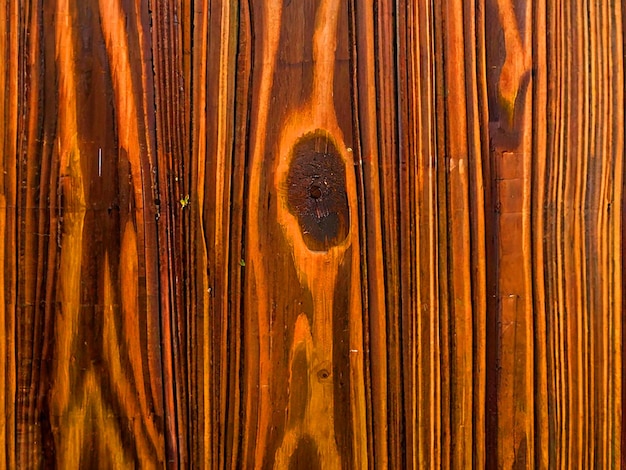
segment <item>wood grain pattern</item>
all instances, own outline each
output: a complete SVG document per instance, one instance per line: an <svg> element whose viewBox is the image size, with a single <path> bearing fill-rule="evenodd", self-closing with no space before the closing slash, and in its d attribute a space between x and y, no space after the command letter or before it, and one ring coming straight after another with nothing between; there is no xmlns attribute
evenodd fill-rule
<svg viewBox="0 0 626 470"><path fill-rule="evenodd" d="M16 363L15 345L16 335L16 268L18 253L11 248L16 246L17 219L16 210L17 187L16 183L17 153L17 144L18 76L15 72L18 67L18 45L20 40L17 32L18 18L16 6L8 3L0 11L0 45L4 59L0 66L0 90L4 90L0 118L3 130L0 134L0 148L2 152L2 162L3 176L0 180L0 257L2 264L0 273L0 445L5 458L0 460L0 469L14 468L16 464L17 437L15 432L17 420L15 406L17 384L15 379Z"/></svg>
<svg viewBox="0 0 626 470"><path fill-rule="evenodd" d="M310 0L42 1L4 1L0 10L0 129L0 260L0 468L618 468L625 462L623 420L624 231L624 7L620 2L489 0Z"/></svg>
<svg viewBox="0 0 626 470"><path fill-rule="evenodd" d="M142 12L114 2L86 2L79 6L68 2L50 2L13 12L21 31L17 66L12 70L17 78L18 118L15 135L17 162L5 174L6 185L17 189L15 204L7 205L7 214L14 210L17 218L16 237L16 299L8 325L15 324L15 380L18 388L15 393L16 447L7 464L28 467L69 466L156 466L165 463L163 389L158 270L154 171L154 140L143 109L154 106L147 72L150 63L142 57L147 50L138 31L145 26ZM123 16L137 20L124 23Z"/></svg>

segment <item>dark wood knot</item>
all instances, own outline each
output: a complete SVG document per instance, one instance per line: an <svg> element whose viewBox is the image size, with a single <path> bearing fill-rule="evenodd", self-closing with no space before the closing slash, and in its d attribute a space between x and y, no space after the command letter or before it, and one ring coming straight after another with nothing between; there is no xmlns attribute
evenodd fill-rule
<svg viewBox="0 0 626 470"><path fill-rule="evenodd" d="M318 380L321 381L319 382L325 381L329 378L331 374L329 370L325 368L321 368L317 373Z"/></svg>
<svg viewBox="0 0 626 470"><path fill-rule="evenodd" d="M286 182L287 186L287 198L289 210L296 216L305 243L308 248L315 251L325 251L343 242L348 235L350 218L346 187L346 172L345 165L333 141L323 132L317 131L305 135L296 142L292 149L292 156Z"/></svg>

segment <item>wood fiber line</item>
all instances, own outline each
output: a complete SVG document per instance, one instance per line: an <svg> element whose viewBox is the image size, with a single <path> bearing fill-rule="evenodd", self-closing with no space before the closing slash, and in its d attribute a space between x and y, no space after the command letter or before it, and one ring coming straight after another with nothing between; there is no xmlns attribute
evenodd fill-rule
<svg viewBox="0 0 626 470"><path fill-rule="evenodd" d="M395 134L393 130L396 111L394 77L389 73L393 66L393 48L387 19L394 7L388 3L374 6L374 2L355 2L353 7L355 16L353 60L356 68L354 79L354 101L358 133L359 176L362 192L361 216L364 222L360 237L364 252L363 261L365 267L362 281L367 290L362 294L366 313L366 350L370 351L367 364L371 392L368 415L373 418L371 432L374 458L373 466L384 468L402 465L399 460L401 456L388 439L389 433L401 433L394 408L399 397L398 384L391 385L389 381L390 367L397 381L401 377L394 372L397 365L393 350L397 332L398 313L394 312L394 302L397 296L397 287L393 288L397 259L394 250L394 230L397 226L395 205L392 197L397 182Z"/></svg>
<svg viewBox="0 0 626 470"><path fill-rule="evenodd" d="M191 320L190 335L188 342L190 346L190 390L195 390L195 395L190 404L189 418L191 425L189 429L191 461L200 462L207 468L214 468L214 456L218 441L214 436L213 401L211 396L214 380L213 372L208 360L212 345L210 340L208 315L210 292L207 267L208 261L207 237L203 215L206 204L204 185L207 152L206 143L207 118L204 106L207 95L207 67L197 66L206 60L208 47L208 15L201 14L207 7L207 2L198 2L192 12L183 17L189 21L190 40L195 47L188 46L190 55L187 71L189 83L188 89L190 117L190 147L191 161L189 166L191 174L190 187L195 196L191 206L191 258L190 285L191 291L190 304L196 306L188 313L195 313L195 319Z"/></svg>
<svg viewBox="0 0 626 470"><path fill-rule="evenodd" d="M162 347L166 416L166 441L168 464L185 466L189 465L189 402L179 398L189 396L189 356L190 346L187 341L191 336L193 318L185 314L191 309L189 280L190 274L190 203L196 196L190 189L190 166L187 119L187 111L184 105L187 94L182 73L184 61L182 46L184 39L182 30L179 26L184 10L178 2L158 1L153 6L150 19L155 26L152 30L152 56L154 72L155 127L156 135L158 192L155 197L158 215L160 315L161 319Z"/></svg>
<svg viewBox="0 0 626 470"><path fill-rule="evenodd" d="M203 352L197 367L198 380L205 380L203 391L204 419L203 454L199 457L208 467L217 468L236 466L239 458L240 423L235 417L240 416L242 393L239 377L241 370L241 299L243 268L240 264L242 257L243 197L248 104L247 96L250 55L247 36L251 21L245 3L227 2L212 2L208 18L201 13L208 8L198 7L194 30L197 34L193 44L199 45L194 54L193 108L194 136L193 151L197 165L192 177L195 199L192 195L192 210L197 209L197 228L191 232L201 243L194 242L197 249L198 277L196 284L204 302L196 303L198 310L202 309L201 323L197 325L198 340L203 342ZM221 440L212 436L222 436Z"/></svg>
<svg viewBox="0 0 626 470"><path fill-rule="evenodd" d="M380 174L380 195L383 218L381 225L382 264L384 269L385 297L386 338L381 338L381 351L386 351L387 358L385 368L381 368L380 374L387 389L386 404L386 415L376 412L385 423L387 430L383 436L386 443L389 468L406 467L403 446L405 431L405 416L403 404L402 339L401 302L399 293L400 279L400 219L399 215L400 197L400 162L398 148L398 116L399 100L397 81L397 24L387 20L396 16L397 6L390 2L379 3L374 20L376 44L375 55L378 59L376 71L378 118L378 163ZM383 447L379 453L386 451Z"/></svg>
<svg viewBox="0 0 626 470"><path fill-rule="evenodd" d="M434 89L435 65L432 55L434 51L434 32L432 27L416 29L413 25L422 23L431 25L433 13L430 2L420 2L414 6L409 3L400 22L402 34L399 51L407 51L406 62L399 63L400 102L407 105L401 109L401 122L408 122L406 134L401 134L400 143L403 175L400 187L401 201L401 255L403 326L403 345L412 352L404 361L405 381L405 406L408 449L407 463L410 468L430 466L441 467L441 409L440 360L439 291L437 230L439 223L437 205L438 201L437 178L438 160L436 152L436 119L434 111Z"/></svg>
<svg viewBox="0 0 626 470"><path fill-rule="evenodd" d="M548 317L545 313L549 302L547 293L546 273L549 269L546 265L548 259L545 254L544 232L546 233L547 182L548 162L546 158L532 158L531 198L532 250L532 281L534 324L534 402L535 406L534 415L535 448L534 463L536 468L548 468L550 460L550 437L552 430L549 413L549 394L547 378L548 371L547 356L548 346L547 331ZM532 145L533 155L543 155L547 154L548 132L548 78L546 37L538 32L547 30L547 6L539 1L533 5L532 11L534 26L532 42L533 59L533 68L532 119L534 124Z"/></svg>
<svg viewBox="0 0 626 470"><path fill-rule="evenodd" d="M19 54L19 9L12 2L0 9L0 51L4 56L0 66L0 89L5 92L0 110L0 147L2 154L2 174L0 174L0 258L2 265L0 272L0 448L5 458L0 460L0 469L14 468L16 464L16 436L14 432L16 428L15 407L16 386L15 375L16 366L15 347L16 333L15 329L17 262L17 254L13 248L16 246L16 185L17 152L18 102L18 81L20 65Z"/></svg>
<svg viewBox="0 0 626 470"><path fill-rule="evenodd" d="M623 405L626 399L626 374L623 373L624 363L624 356L626 353L626 343L623 341L625 329L624 320L626 320L626 295L624 295L624 289L626 286L626 276L621 275L622 282L620 295L622 302L622 310L621 317L617 314L615 320L622 336L622 345L621 354L617 351L615 351L621 359L622 371L621 377L616 377L616 384L621 380L621 399L617 408L621 413L621 420L617 421L620 431L620 444L621 466L626 465L626 452L623 451L626 446L626 434L623 429L626 429L626 416L623 411ZM617 213L617 217L621 218L621 264L623 267L626 262L626 251L624 248L626 241L626 219L624 215L624 209L626 206L626 181L624 173L622 173L622 189L621 212ZM626 5L622 3L621 7L621 11L616 12L616 17L621 19L621 25L616 20L616 26L619 30L621 26L622 40L622 43L617 46L622 48L622 54L626 47L626 36L624 32L626 29ZM624 134L620 133L619 125L622 124L617 121L615 130L616 136L622 139L622 145L624 145Z"/></svg>

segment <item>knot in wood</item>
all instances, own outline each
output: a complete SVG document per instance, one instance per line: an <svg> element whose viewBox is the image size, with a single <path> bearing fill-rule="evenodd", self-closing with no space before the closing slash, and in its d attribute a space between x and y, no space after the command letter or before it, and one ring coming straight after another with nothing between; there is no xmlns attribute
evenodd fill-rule
<svg viewBox="0 0 626 470"><path fill-rule="evenodd" d="M347 237L349 229L349 209L346 188L346 172L345 165L334 142L322 132L317 131L301 137L292 148L292 156L287 177L287 200L289 209L296 217L306 246L312 251L326 251L332 247L340 244Z"/></svg>
<svg viewBox="0 0 626 470"><path fill-rule="evenodd" d="M317 373L318 380L321 382L328 380L330 378L331 374L329 370L325 368L321 368Z"/></svg>

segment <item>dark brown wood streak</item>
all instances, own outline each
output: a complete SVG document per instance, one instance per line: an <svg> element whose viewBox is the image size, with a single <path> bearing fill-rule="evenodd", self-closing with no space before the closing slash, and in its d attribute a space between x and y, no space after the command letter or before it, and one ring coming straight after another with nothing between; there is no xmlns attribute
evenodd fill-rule
<svg viewBox="0 0 626 470"><path fill-rule="evenodd" d="M0 420L0 468L355 468L614 468L625 466L623 342L625 299L624 59L626 7L620 2L540 0L83 0L0 1Z"/></svg>

